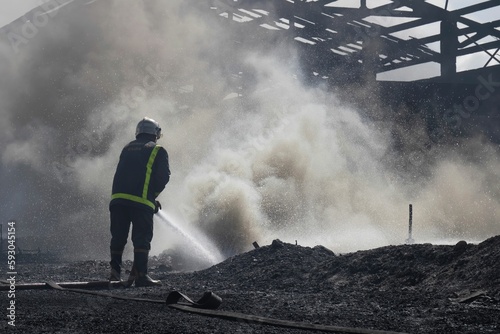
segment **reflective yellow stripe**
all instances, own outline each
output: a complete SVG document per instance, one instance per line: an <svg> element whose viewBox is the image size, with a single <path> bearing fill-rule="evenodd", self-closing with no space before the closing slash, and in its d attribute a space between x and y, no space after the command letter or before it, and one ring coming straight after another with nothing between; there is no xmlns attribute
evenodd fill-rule
<svg viewBox="0 0 500 334"><path fill-rule="evenodd" d="M121 193L112 194L112 199L125 199L147 205L148 206L155 210L156 206L154 202L149 201L147 197L152 170L153 165L157 154L161 146L157 144L153 149L150 155L146 168L146 175L143 190L142 197L137 196L129 194Z"/></svg>
<svg viewBox="0 0 500 334"><path fill-rule="evenodd" d="M144 204L150 207L154 210L155 210L155 204L148 200L137 196L123 193L117 193L112 195L112 199L125 199Z"/></svg>
<svg viewBox="0 0 500 334"><path fill-rule="evenodd" d="M146 169L146 175L142 196L143 198L147 198L148 191L149 187L150 179L152 171L152 167L155 160L157 154L161 146L157 145L153 149L149 158Z"/></svg>

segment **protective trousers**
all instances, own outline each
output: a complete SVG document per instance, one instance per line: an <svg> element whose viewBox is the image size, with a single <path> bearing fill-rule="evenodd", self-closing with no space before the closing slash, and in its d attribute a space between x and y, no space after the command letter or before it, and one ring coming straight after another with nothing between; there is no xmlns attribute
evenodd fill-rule
<svg viewBox="0 0 500 334"><path fill-rule="evenodd" d="M111 257L110 263L112 271L115 271L119 277L121 270L122 257L123 251L127 242L130 228L130 224L132 224L132 235L131 237L134 248L134 257L138 256L136 260L140 263L135 263L138 271L146 270L147 273L147 258L153 234L153 212L136 207L116 204L110 207L110 219L111 223L110 230L112 236L110 245Z"/></svg>

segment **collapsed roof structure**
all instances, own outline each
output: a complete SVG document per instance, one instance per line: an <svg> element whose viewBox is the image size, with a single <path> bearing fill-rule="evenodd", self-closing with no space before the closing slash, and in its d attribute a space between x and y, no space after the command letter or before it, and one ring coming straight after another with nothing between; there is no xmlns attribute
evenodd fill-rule
<svg viewBox="0 0 500 334"><path fill-rule="evenodd" d="M500 114L500 5L497 1L474 1L468 6L453 8L449 1L381 0L361 0L357 1L337 0L280 0L266 1L244 0L213 0L211 10L232 28L251 35L256 40L270 39L294 41L299 51L303 75L309 83L326 82L330 88L345 99L362 107L369 117L377 113L373 109L380 108L381 103L387 108L422 115L430 133L439 130L441 138L445 131L455 135L466 135L478 131L494 142L500 142L500 133L497 125ZM457 65L459 61L463 63L473 63L472 69Z"/></svg>
<svg viewBox="0 0 500 334"><path fill-rule="evenodd" d="M342 99L359 107L367 117L379 117L381 108L422 115L430 132L439 127L457 136L479 131L495 143L500 143L500 131L497 126L500 114L500 4L495 0L470 0L470 4L461 7L455 2L444 0L218 0L203 1L193 0L183 4L216 21L226 29L231 30L236 39L225 42L230 46L225 50L217 50L214 59L219 57L229 82L234 80L233 91L224 92L220 99L231 94L244 97L247 89L252 90L252 74L247 71L241 57L246 51L293 45L301 66L299 75L307 85L325 85ZM66 2L53 0L0 29L4 38L12 31L21 34L26 21L35 20L40 11L50 8L45 14L50 15L55 11L81 10L93 6L101 6L105 10L105 2ZM193 95L209 94L195 87L192 78L183 78L183 84L175 98L183 108L192 108L198 100L206 103L204 98L193 99ZM219 54L232 49L235 54ZM54 8L47 6L53 2L59 6Z"/></svg>
<svg viewBox="0 0 500 334"><path fill-rule="evenodd" d="M486 54L488 58L485 62L483 68L500 65L500 4L495 0L486 1L449 11L447 1L443 8L428 2L409 0L383 1L383 4L368 7L369 3L381 1L282 0L266 1L244 0L212 0L212 9L218 15L233 24L233 28L251 30L251 34L260 35L276 34L297 41L302 51L309 73L328 79L337 84L349 79L341 75L342 69L349 68L351 81L367 75L375 80L376 74L405 68L426 63L435 63L440 65L440 74L426 81L451 83L462 82L470 82L471 73L457 72L457 57L481 53ZM478 22L468 17L486 10L498 13L499 19L489 22ZM424 37L405 36L405 32L417 31L418 27L430 32Z"/></svg>

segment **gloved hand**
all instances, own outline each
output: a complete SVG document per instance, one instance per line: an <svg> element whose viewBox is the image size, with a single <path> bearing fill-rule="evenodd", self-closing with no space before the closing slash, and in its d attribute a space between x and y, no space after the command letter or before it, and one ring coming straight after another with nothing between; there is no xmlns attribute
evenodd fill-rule
<svg viewBox="0 0 500 334"><path fill-rule="evenodd" d="M155 201L155 210L154 212L155 214L159 212L158 211L162 209L161 205L159 201Z"/></svg>

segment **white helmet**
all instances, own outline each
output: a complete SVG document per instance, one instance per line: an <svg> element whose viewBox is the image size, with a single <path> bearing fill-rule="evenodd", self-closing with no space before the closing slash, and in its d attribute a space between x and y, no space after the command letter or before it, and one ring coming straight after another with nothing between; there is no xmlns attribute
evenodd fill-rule
<svg viewBox="0 0 500 334"><path fill-rule="evenodd" d="M160 129L159 123L152 119L147 117L145 117L138 123L136 129L136 134L135 132L136 137L140 134L146 134L155 135L157 140L158 139L162 136L161 131L161 127Z"/></svg>

